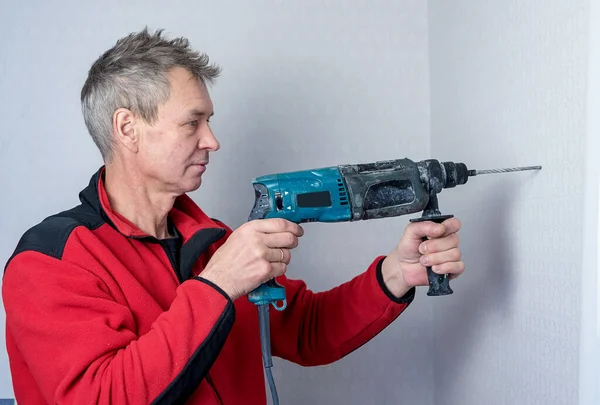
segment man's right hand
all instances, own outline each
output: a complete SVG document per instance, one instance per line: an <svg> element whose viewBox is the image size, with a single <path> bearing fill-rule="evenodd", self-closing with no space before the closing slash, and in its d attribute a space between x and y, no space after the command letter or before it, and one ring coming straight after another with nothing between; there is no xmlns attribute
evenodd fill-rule
<svg viewBox="0 0 600 405"><path fill-rule="evenodd" d="M247 294L263 283L270 279L284 274L291 259L291 254L290 250L298 246L298 239L305 232L301 226L293 222L280 218L273 218L250 221L237 228L229 237L225 243L215 252L205 268L199 276L212 282L217 285L227 293L232 300Z"/></svg>

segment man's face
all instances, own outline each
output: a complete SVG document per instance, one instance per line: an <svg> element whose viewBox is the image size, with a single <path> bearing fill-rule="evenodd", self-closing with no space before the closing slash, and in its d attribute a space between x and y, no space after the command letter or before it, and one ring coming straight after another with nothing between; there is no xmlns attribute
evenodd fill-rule
<svg viewBox="0 0 600 405"><path fill-rule="evenodd" d="M154 189L181 194L195 190L201 186L201 178L209 161L209 152L219 150L219 144L209 126L209 119L213 113L213 105L207 90L200 80L195 79L188 71L182 68L177 68L170 73L170 96L167 102L159 108L158 118L152 126L145 123L140 124L139 152L136 157L137 165L146 181L151 182Z"/></svg>

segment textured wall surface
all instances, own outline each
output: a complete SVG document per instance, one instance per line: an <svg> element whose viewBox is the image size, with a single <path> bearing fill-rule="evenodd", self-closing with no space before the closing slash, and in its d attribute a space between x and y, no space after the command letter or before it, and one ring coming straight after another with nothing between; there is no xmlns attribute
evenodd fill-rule
<svg viewBox="0 0 600 405"><path fill-rule="evenodd" d="M85 129L78 105L79 92L91 62L120 36L145 26L166 28L168 34L188 36L194 46L209 53L212 59L223 66L223 75L212 90L216 114L211 123L223 148L212 157L202 189L192 195L208 213L238 227L245 220L254 201L251 177L272 172L402 157L425 158L429 155L429 105L427 33L427 3L422 1L353 1L351 7L340 1L255 1L203 2L184 0L161 2L107 0L99 3L63 1L60 6L39 2L33 8L29 2L3 3L0 15L0 135L0 230L0 262L5 262L23 231L46 216L77 203L77 194L100 164L99 155ZM433 404L433 391L423 388L422 382L433 379L430 301L419 295L411 308L379 337L336 365L307 369L277 361L275 372L282 402L289 405L311 403L410 403L424 405ZM325 290L362 272L376 255L389 253L399 238L408 219L399 219L361 224L309 225L288 272L291 277L304 278L313 290ZM5 351L0 349L0 397L12 394ZM0 346L4 348L3 333L0 329Z"/></svg>
<svg viewBox="0 0 600 405"><path fill-rule="evenodd" d="M472 178L462 191L448 190L440 196L441 209L463 218L462 246L469 276L455 283L455 295L439 301L434 310L436 405L470 405L539 404L572 405L577 403L582 227L582 210L586 90L588 1L446 1L431 0L429 6L432 121L432 154L442 159L463 160L475 169L540 164L545 167L540 173L529 172Z"/></svg>
<svg viewBox="0 0 600 405"><path fill-rule="evenodd" d="M585 169L584 218L583 231L584 239L582 245L583 253L581 295L582 306L581 321L579 383L579 405L600 404L600 334L600 169L598 162L598 153L600 149L600 89L600 27L597 23L600 19L600 0L590 0L589 27L588 87L586 112L587 134L585 148Z"/></svg>

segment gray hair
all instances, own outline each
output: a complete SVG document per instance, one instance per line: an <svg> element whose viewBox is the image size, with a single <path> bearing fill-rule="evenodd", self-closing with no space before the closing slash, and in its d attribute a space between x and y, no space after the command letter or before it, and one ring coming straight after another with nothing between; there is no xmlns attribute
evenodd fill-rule
<svg viewBox="0 0 600 405"><path fill-rule="evenodd" d="M195 51L190 48L188 39L181 37L169 40L162 37L162 28L150 34L147 27L137 33L132 33L118 40L115 45L100 56L91 67L81 92L82 111L87 129L106 163L111 160L113 151L112 120L114 112L119 108L127 108L150 124L156 121L159 106L168 100L170 92L168 74L171 69L177 67L186 68L196 78L206 84L212 84L219 75L222 68L215 65L209 65L209 60L206 54Z"/></svg>

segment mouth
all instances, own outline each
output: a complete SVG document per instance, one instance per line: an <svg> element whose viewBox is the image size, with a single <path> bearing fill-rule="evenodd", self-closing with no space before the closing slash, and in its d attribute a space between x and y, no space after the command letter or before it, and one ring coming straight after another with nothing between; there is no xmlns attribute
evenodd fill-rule
<svg viewBox="0 0 600 405"><path fill-rule="evenodd" d="M192 166L197 168L202 172L206 171L206 164L207 166L208 162L196 162L198 163L193 163Z"/></svg>

